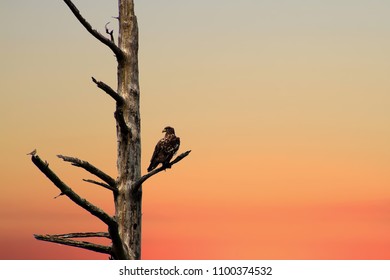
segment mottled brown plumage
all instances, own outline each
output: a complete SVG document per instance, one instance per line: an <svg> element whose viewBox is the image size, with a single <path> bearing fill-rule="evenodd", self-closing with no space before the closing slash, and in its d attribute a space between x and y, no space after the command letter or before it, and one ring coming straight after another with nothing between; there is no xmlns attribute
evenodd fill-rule
<svg viewBox="0 0 390 280"><path fill-rule="evenodd" d="M180 138L176 137L175 133L174 128L168 126L164 128L163 133L165 132L165 136L157 143L148 168L148 173L154 169L161 163L164 167L169 168L170 166L169 162L172 158L179 148L180 144Z"/></svg>

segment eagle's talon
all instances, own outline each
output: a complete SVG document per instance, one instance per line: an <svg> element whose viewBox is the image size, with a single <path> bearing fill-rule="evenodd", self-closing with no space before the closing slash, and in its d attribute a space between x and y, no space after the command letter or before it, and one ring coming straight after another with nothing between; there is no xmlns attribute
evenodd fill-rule
<svg viewBox="0 0 390 280"><path fill-rule="evenodd" d="M170 169L172 165L169 163L167 164L165 164L162 166L166 169Z"/></svg>

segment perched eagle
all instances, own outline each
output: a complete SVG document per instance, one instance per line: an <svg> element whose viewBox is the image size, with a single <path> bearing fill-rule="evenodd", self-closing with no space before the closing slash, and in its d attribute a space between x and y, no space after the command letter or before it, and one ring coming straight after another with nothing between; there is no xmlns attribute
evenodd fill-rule
<svg viewBox="0 0 390 280"><path fill-rule="evenodd" d="M169 162L178 150L180 145L180 138L176 137L174 128L168 126L164 128L163 133L165 132L165 136L158 142L156 146L150 162L150 164L147 170L149 172L156 168L160 163L165 167L169 168L170 166Z"/></svg>

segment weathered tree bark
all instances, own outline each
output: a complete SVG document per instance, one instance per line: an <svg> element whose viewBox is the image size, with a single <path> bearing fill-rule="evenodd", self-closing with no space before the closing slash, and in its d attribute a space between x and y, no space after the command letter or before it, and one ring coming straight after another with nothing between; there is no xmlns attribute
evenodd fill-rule
<svg viewBox="0 0 390 280"><path fill-rule="evenodd" d="M118 63L117 74L117 91L113 90L110 86L92 77L93 82L116 102L116 109L114 115L116 120L117 142L117 166L118 176L116 180L88 162L74 157L59 155L57 156L75 166L82 168L103 181L101 182L90 179L83 180L112 191L115 205L115 216L112 217L99 208L77 194L54 173L49 164L38 156L36 150L30 153L32 161L39 169L61 192L58 196L65 196L106 224L108 228L108 233L95 232L46 235L34 235L35 239L77 247L101 253L109 254L111 259L141 259L141 229L142 185L146 180L167 168L162 166L141 177L141 150L140 127L140 97L138 59L138 30L137 21L134 11L134 0L118 0L119 16L119 30L118 47L115 43L113 31L109 31L106 24L105 29L110 38L105 37L91 26L83 17L71 0L63 0L75 16L89 33L112 50L116 57ZM109 237L112 242L111 246L105 246L84 241L72 240L72 238L84 238L87 237ZM174 165L188 155L191 151L187 151L171 162L170 166Z"/></svg>
<svg viewBox="0 0 390 280"><path fill-rule="evenodd" d="M141 259L141 220L142 188L133 189L132 184L141 177L141 150L140 127L140 109L139 104L140 98L138 60L138 30L137 19L134 12L134 4L133 0L119 0L119 36L118 40L119 46L123 54L121 57L117 57L118 61L117 77L118 81L118 93L124 100L123 104L118 104L115 112L118 144L117 151L117 164L118 174L117 183L118 193L115 197L115 213L118 226L118 230L122 240L125 253L129 258Z"/></svg>

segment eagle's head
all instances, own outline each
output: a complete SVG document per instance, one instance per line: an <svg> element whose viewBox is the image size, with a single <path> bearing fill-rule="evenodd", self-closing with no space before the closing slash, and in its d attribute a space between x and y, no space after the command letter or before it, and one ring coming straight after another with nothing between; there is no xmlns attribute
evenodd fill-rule
<svg viewBox="0 0 390 280"><path fill-rule="evenodd" d="M165 131L166 135L171 135L171 134L175 135L175 131L174 128L173 128L169 126L168 126L164 128L162 132L164 133Z"/></svg>

